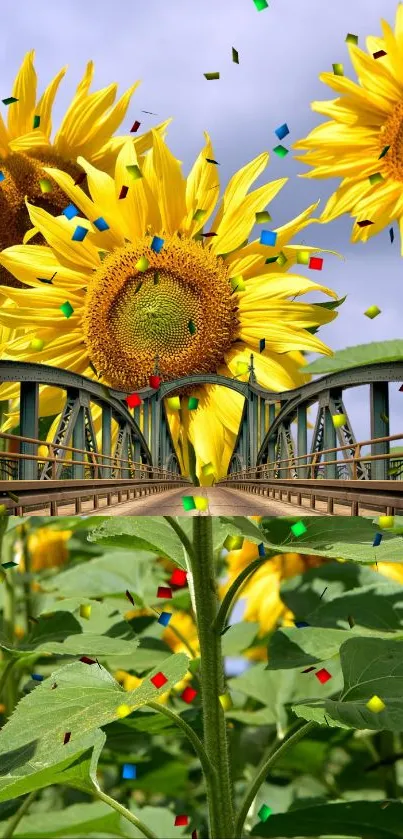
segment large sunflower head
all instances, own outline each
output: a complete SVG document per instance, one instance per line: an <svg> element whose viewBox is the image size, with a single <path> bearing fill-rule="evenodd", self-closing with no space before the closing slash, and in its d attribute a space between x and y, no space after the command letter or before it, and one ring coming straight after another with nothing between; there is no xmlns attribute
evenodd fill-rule
<svg viewBox="0 0 403 839"><path fill-rule="evenodd" d="M26 54L13 85L10 98L15 100L8 103L6 125L0 114L0 168L3 176L0 189L0 249L21 242L29 226L29 218L24 197L29 196L32 203L53 213L60 213L65 205L65 196L56 183L51 185L44 172L44 165L60 167L76 179L82 174L76 161L79 154L105 171L112 171L118 152L127 137L112 137L125 117L132 95L140 82L135 83L114 105L118 85L112 84L102 90L90 93L89 89L93 78L94 66L90 61L53 141L51 137L52 129L52 107L58 88L67 68L63 68L54 78L37 102L37 78L33 63L34 50ZM150 147L151 136L149 132L139 137L132 135L139 155ZM0 267L0 282L14 284L11 277L4 269Z"/></svg>
<svg viewBox="0 0 403 839"><path fill-rule="evenodd" d="M354 218L352 241L366 241L397 219L402 233L403 215L403 198L402 194L403 170L403 4L398 4L394 33L386 21L382 21L383 38L370 36L366 39L367 53L351 41L348 45L351 60L358 79L357 84L340 73L340 67L333 73L321 73L320 79L339 94L337 99L312 103L312 109L332 119L313 129L307 137L297 142L293 148L308 152L296 158L314 168L301 177L327 178L341 177L342 181L327 203L320 221L327 222L347 212Z"/></svg>
<svg viewBox="0 0 403 839"><path fill-rule="evenodd" d="M316 304L295 302L295 298L307 292L320 291L335 298L335 292L295 273L285 273L300 258L301 246L287 244L292 237L309 223L312 207L284 227L271 232L271 246L256 241L245 244L257 216L282 187L286 179L266 184L249 194L247 189L266 167L268 154L262 154L232 177L208 234L201 230L216 206L219 180L209 137L187 179L159 133L153 130L153 148L146 156L138 158L133 142L124 143L117 157L114 179L81 157L77 159L87 175L90 198L67 172L45 166L46 175L65 193L70 212L55 217L26 201L31 221L47 242L47 247L29 244L10 247L0 255L0 263L30 288L0 290L8 299L0 311L0 324L26 330L3 346L3 357L54 364L93 378L95 369L104 383L130 392L147 385L157 356L163 379L172 380L194 373L220 372L229 377L248 378L241 366L255 353L255 372L259 384L274 390L293 388L307 380L299 368L304 364L303 350L332 354L315 333L317 327L334 319L335 312ZM180 454L182 469L187 470L186 441L194 444L199 475L203 464L213 462L216 475L225 472L242 410L242 396L207 385L193 394L200 400L197 409L189 411L183 403L180 420L171 407L167 408L173 436L177 443L184 434ZM11 388L1 390L2 399L14 396ZM307 257L318 249L302 246ZM265 338L265 348L259 353L260 339ZM199 422L205 427L200 436Z"/></svg>

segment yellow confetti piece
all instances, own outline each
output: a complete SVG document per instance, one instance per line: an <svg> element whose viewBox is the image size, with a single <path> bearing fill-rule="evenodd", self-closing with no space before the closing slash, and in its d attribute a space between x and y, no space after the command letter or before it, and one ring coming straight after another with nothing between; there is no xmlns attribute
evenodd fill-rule
<svg viewBox="0 0 403 839"><path fill-rule="evenodd" d="M381 310L375 305L374 305L370 307L364 312L364 315L371 319L373 319L378 316L381 312Z"/></svg>
<svg viewBox="0 0 403 839"><path fill-rule="evenodd" d="M80 617L87 619L89 619L91 614L91 605L86 605L84 604L80 606Z"/></svg>
<svg viewBox="0 0 403 839"><path fill-rule="evenodd" d="M224 711L230 710L233 706L233 703L231 697L229 693L219 696L219 700L222 707Z"/></svg>
<svg viewBox="0 0 403 839"><path fill-rule="evenodd" d="M238 275L230 279L231 287L235 292L235 288L238 291L244 291L246 287L242 275Z"/></svg>
<svg viewBox="0 0 403 839"><path fill-rule="evenodd" d="M386 705L383 702L378 696L374 695L366 704L367 708L374 713L378 713L385 709Z"/></svg>
<svg viewBox="0 0 403 839"><path fill-rule="evenodd" d="M238 362L237 363L237 375L241 375L245 374L249 372L249 366L248 362L244 362L240 361Z"/></svg>
<svg viewBox="0 0 403 839"><path fill-rule="evenodd" d="M136 267L139 271L144 272L148 269L149 265L149 263L148 259L144 256L143 257L142 255L136 264Z"/></svg>
<svg viewBox="0 0 403 839"><path fill-rule="evenodd" d="M309 251L303 250L297 252L297 262L298 264L302 264L309 265L310 255Z"/></svg>
<svg viewBox="0 0 403 839"><path fill-rule="evenodd" d="M32 351L39 352L42 350L45 344L43 340L38 338L34 338L31 342L30 344L30 348Z"/></svg>
<svg viewBox="0 0 403 839"><path fill-rule="evenodd" d="M119 718L123 718L130 714L132 710L127 704L122 704L116 709L116 713Z"/></svg>
<svg viewBox="0 0 403 839"><path fill-rule="evenodd" d="M206 498L202 496L194 496L194 500L196 507L196 509L203 511L207 510L208 508L208 498Z"/></svg>
<svg viewBox="0 0 403 839"><path fill-rule="evenodd" d="M343 426L346 422L346 415L343 413L339 414L332 415L333 424L335 428L338 428Z"/></svg>
<svg viewBox="0 0 403 839"><path fill-rule="evenodd" d="M167 400L168 405L171 409L172 410L180 410L181 405L180 404L180 397L178 396L174 396L172 397L168 397Z"/></svg>
<svg viewBox="0 0 403 839"><path fill-rule="evenodd" d="M42 193L50 193L52 190L52 184L49 180L44 178L45 179L40 179L39 182L40 188Z"/></svg>
<svg viewBox="0 0 403 839"><path fill-rule="evenodd" d="M214 474L214 466L211 462L202 466L202 469L201 469L203 476L206 476Z"/></svg>
<svg viewBox="0 0 403 839"><path fill-rule="evenodd" d="M394 516L380 516L378 522L380 527L387 528L393 527L394 525Z"/></svg>

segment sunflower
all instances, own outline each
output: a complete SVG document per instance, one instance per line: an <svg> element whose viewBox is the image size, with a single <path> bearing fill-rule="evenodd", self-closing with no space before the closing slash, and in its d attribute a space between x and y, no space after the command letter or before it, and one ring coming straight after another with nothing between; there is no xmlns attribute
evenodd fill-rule
<svg viewBox="0 0 403 839"><path fill-rule="evenodd" d="M308 136L295 144L294 149L306 151L306 155L295 158L313 167L313 171L306 173L301 177L326 178L342 177L341 184L331 196L320 218L320 222L328 222L347 212L355 219L351 241L366 241L397 219L402 233L403 225L403 159L402 150L403 126L403 4L398 4L394 33L386 21L382 21L383 38L369 36L366 41L368 53L352 43L348 44L351 60L358 79L358 84L344 76L327 72L320 75L320 79L339 94L338 99L311 103L312 110L332 118L313 129ZM360 221L370 223L360 227ZM403 256L403 238L401 234L402 252Z"/></svg>
<svg viewBox="0 0 403 839"><path fill-rule="evenodd" d="M69 557L68 542L72 534L72 530L53 530L48 527L40 527L28 534L28 548L31 560L31 571L36 572L51 568L59 567L65 564ZM17 541L18 566L20 571L25 571L23 555Z"/></svg>
<svg viewBox="0 0 403 839"><path fill-rule="evenodd" d="M309 223L315 204L276 232L276 244L271 247L255 242L244 244L257 215L281 189L286 179L269 183L248 194L249 187L264 170L269 154L261 154L231 178L207 238L200 231L217 204L218 177L209 136L187 179L182 176L180 162L173 157L160 134L152 130L153 149L140 160L132 142L125 142L117 157L114 179L81 157L77 160L86 172L90 199L67 172L45 166L45 173L55 181L81 215L56 217L26 201L31 222L46 240L48 247L29 244L10 247L0 254L0 263L31 289L0 289L7 301L0 311L1 325L26 331L3 346L3 358L47 363L94 378L96 370L104 384L130 392L147 385L158 355L162 376L167 381L195 373L217 373L246 380L245 366L265 336L266 348L255 356L255 374L260 385L274 390L292 389L308 379L300 370L304 362L303 350L332 355L331 351L311 330L334 319L335 312L316 304L295 302L288 298L317 290L337 299L335 292L295 273L285 276L286 268L297 261L302 247L287 242ZM230 390L207 384L190 392L200 401L195 411L188 408L188 394L180 396L181 414L166 400L167 414L183 473L189 475L190 443L196 452L196 474L202 481L202 466L212 464L216 477L226 473L243 408L243 398ZM56 390L42 389L40 412L44 417L58 413L62 404ZM18 397L18 388L9 385L1 387L0 400ZM39 339L42 351L32 349L33 338ZM53 278L53 284L43 284L38 278ZM319 250L303 245L307 254ZM62 312L68 302L70 318ZM281 252L281 264L272 260ZM10 428L17 417L9 417ZM94 408L94 420L101 425Z"/></svg>
<svg viewBox="0 0 403 839"><path fill-rule="evenodd" d="M7 127L0 115L0 168L3 176L0 188L0 249L22 241L28 229L29 218L24 199L27 194L34 204L51 212L61 212L66 203L62 191L55 185L49 193L43 169L44 165L53 165L65 170L76 179L82 173L76 162L77 156L82 155L91 163L108 172L112 170L118 153L127 137L112 137L124 118L132 96L139 83L135 83L113 107L118 85L112 84L100 91L89 93L94 71L93 61L88 63L84 75L68 108L57 133L52 142L52 107L58 88L67 68L63 68L49 84L41 98L37 102L37 78L33 63L35 54L33 50L26 54L13 85L11 96L17 100L7 106ZM149 132L133 139L138 153L143 154L150 146L151 136ZM10 275L2 266L0 272L0 281L7 285L14 284Z"/></svg>

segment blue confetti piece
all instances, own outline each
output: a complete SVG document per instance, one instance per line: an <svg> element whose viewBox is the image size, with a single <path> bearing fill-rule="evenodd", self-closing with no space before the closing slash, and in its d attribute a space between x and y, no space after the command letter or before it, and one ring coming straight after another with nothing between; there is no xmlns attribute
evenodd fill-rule
<svg viewBox="0 0 403 839"><path fill-rule="evenodd" d="M274 246L276 243L277 237L277 233L273 231L265 230L264 229L261 233L260 240L260 244L270 246Z"/></svg>
<svg viewBox="0 0 403 839"><path fill-rule="evenodd" d="M43 676L39 674L31 674L32 679L36 681L41 682L44 680L44 676Z"/></svg>
<svg viewBox="0 0 403 839"><path fill-rule="evenodd" d="M151 248L154 252L158 253L161 251L164 244L164 239L161 238L157 236L154 236L151 243Z"/></svg>
<svg viewBox="0 0 403 839"><path fill-rule="evenodd" d="M260 557L265 557L265 548L264 543L260 543L259 545L258 543L258 552Z"/></svg>
<svg viewBox="0 0 403 839"><path fill-rule="evenodd" d="M85 227L78 225L80 226L77 226L74 232L72 237L72 241L83 241L88 232L88 231Z"/></svg>
<svg viewBox="0 0 403 839"><path fill-rule="evenodd" d="M131 764L125 764L123 765L122 774L122 779L136 779L137 775L136 768L136 766Z"/></svg>
<svg viewBox="0 0 403 839"><path fill-rule="evenodd" d="M379 546L383 538L381 533L376 533L373 542L373 547L375 547Z"/></svg>
<svg viewBox="0 0 403 839"><path fill-rule="evenodd" d="M279 140L281 140L285 137L290 133L289 130L288 125L285 123L275 130L275 133Z"/></svg>
<svg viewBox="0 0 403 839"><path fill-rule="evenodd" d="M103 217L99 217L98 219L94 220L93 224L98 230L102 232L107 230L110 229L109 226Z"/></svg>
<svg viewBox="0 0 403 839"><path fill-rule="evenodd" d="M0 182L1 182L5 180L5 176L3 172L4 171L0 171Z"/></svg>
<svg viewBox="0 0 403 839"><path fill-rule="evenodd" d="M167 626L173 614L165 612L162 612L159 617L158 619L158 623L163 624L161 625Z"/></svg>
<svg viewBox="0 0 403 839"><path fill-rule="evenodd" d="M73 204L69 204L62 212L66 218L70 220L76 216L79 215L79 211L77 207Z"/></svg>
<svg viewBox="0 0 403 839"><path fill-rule="evenodd" d="M302 621L294 621L294 623L297 628L301 628L310 626L309 623Z"/></svg>

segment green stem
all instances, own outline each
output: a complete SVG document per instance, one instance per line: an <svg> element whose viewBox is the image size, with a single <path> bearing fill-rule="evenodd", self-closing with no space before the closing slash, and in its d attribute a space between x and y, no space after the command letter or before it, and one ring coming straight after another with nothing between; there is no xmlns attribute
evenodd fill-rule
<svg viewBox="0 0 403 839"><path fill-rule="evenodd" d="M252 804L260 787L265 780L273 764L292 746L308 733L317 724L311 721L300 727L290 736L283 740L278 747L278 739L271 748L268 756L265 757L259 767L256 775L247 790L236 818L236 831L235 833L236 839L241 839L245 820Z"/></svg>
<svg viewBox="0 0 403 839"><path fill-rule="evenodd" d="M258 568L270 558L276 554L273 550L270 554L270 556L260 557L250 563L238 576L227 591L222 601L216 618L214 622L214 628L220 634L224 628L228 615L232 607L234 599L239 595L241 588L249 576L255 572Z"/></svg>
<svg viewBox="0 0 403 839"><path fill-rule="evenodd" d="M20 535L22 547L22 551L25 569L26 580L23 585L24 597L24 605L26 628L27 633L29 633L31 628L30 624L29 617L33 615L33 611L32 594L30 578L31 568L31 556L28 544L28 535L29 531L28 524L23 523L20 527Z"/></svg>
<svg viewBox="0 0 403 839"><path fill-rule="evenodd" d="M152 831L145 825L132 813L125 807L106 793L97 789L94 793L96 797L103 801L134 825L148 839L159 839L153 831Z"/></svg>
<svg viewBox="0 0 403 839"><path fill-rule="evenodd" d="M15 600L15 593L13 575L8 572L4 581L4 595L3 618L4 632L12 647L14 646L15 610L16 603ZM17 703L17 687L11 665L7 667L4 676L4 688L6 711L7 718L11 716Z"/></svg>
<svg viewBox="0 0 403 839"><path fill-rule="evenodd" d="M169 708L153 701L146 703L148 707L152 708L172 720L175 724L181 728L191 743L199 759L202 766L205 779L209 778L211 784L215 783L217 779L216 772L208 757L205 749L201 741L191 727L177 714Z"/></svg>
<svg viewBox="0 0 403 839"><path fill-rule="evenodd" d="M6 664L2 672L0 679L0 698L4 688L7 682L10 672L17 662L17 657L13 657L8 659Z"/></svg>
<svg viewBox="0 0 403 839"><path fill-rule="evenodd" d="M20 807L12 817L8 823L5 831L1 839L10 839L19 823L37 794L38 790L34 790L26 797Z"/></svg>
<svg viewBox="0 0 403 839"><path fill-rule="evenodd" d="M189 557L193 562L194 558L194 548L190 540L186 534L177 522L175 518L171 516L164 516L164 519L169 523L173 530L174 530L184 546L188 554Z"/></svg>
<svg viewBox="0 0 403 839"><path fill-rule="evenodd" d="M234 839L233 792L229 761L229 753L225 715L219 699L225 692L223 661L220 635L214 631L213 625L218 609L218 600L215 577L212 529L212 517L194 517L193 522L193 557L191 561L196 608L196 616L200 648L200 669L202 689L202 701L204 745L208 759L216 771L216 780L213 784L208 776L206 780L210 828L210 839Z"/></svg>

